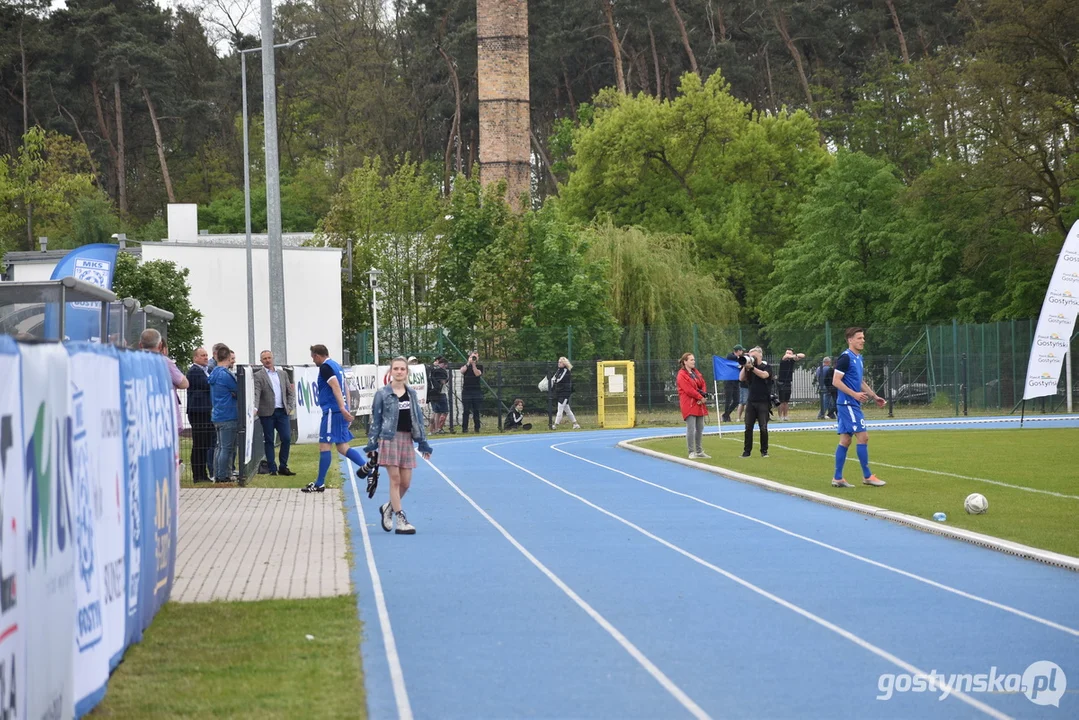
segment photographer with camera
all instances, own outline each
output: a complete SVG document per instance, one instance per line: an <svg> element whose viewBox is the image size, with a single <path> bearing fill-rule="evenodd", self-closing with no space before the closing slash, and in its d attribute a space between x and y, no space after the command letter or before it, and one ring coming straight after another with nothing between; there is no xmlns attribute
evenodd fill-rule
<svg viewBox="0 0 1079 720"><path fill-rule="evenodd" d="M753 445L754 421L759 425L761 441L761 457L768 457L768 423L771 407L772 370L770 365L763 360L762 350L759 346L751 349L745 356L746 360L740 371L740 381L748 383L748 399L745 412L745 431L744 450L741 457L750 458Z"/></svg>
<svg viewBox="0 0 1079 720"><path fill-rule="evenodd" d="M478 363L478 352L474 350L470 353L467 363L460 368L463 375L462 388L462 432L467 434L470 411L474 418L474 431L479 434L480 428L480 414L482 406L483 392L480 380L483 372L483 365Z"/></svg>

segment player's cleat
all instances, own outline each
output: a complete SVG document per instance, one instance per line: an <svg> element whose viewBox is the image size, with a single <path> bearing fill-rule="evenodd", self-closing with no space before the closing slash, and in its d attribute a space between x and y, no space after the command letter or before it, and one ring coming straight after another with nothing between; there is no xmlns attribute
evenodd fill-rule
<svg viewBox="0 0 1079 720"><path fill-rule="evenodd" d="M874 475L871 475L863 480L863 484L876 487L881 487L886 485L885 481L881 480Z"/></svg>
<svg viewBox="0 0 1079 720"><path fill-rule="evenodd" d="M372 474L368 479L367 488L367 492L369 499L373 497L377 489L379 477L379 467L376 466Z"/></svg>
<svg viewBox="0 0 1079 720"><path fill-rule="evenodd" d="M325 485L316 485L315 482L311 482L300 490L305 493L320 493L325 491Z"/></svg>
<svg viewBox="0 0 1079 720"><path fill-rule="evenodd" d="M388 502L380 507L381 519L381 524L384 531L388 532L392 531L394 514L391 504Z"/></svg>
<svg viewBox="0 0 1079 720"><path fill-rule="evenodd" d="M397 512L397 522L395 530L395 534L402 534L411 535L416 533L415 527L410 524L406 518L404 511Z"/></svg>
<svg viewBox="0 0 1079 720"><path fill-rule="evenodd" d="M845 480L846 479L839 478L841 479L833 479L831 483L833 487L842 488L849 488L854 487Z"/></svg>

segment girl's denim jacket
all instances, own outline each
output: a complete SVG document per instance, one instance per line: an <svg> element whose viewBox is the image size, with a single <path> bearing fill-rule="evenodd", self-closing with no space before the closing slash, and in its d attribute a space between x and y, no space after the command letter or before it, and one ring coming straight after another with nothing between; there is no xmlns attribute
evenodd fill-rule
<svg viewBox="0 0 1079 720"><path fill-rule="evenodd" d="M378 439L391 440L396 436L399 416L399 401L389 384L376 391L373 402L368 444L364 449L364 453L378 450ZM418 442L418 448L421 453L432 453L433 451L427 441L425 426L416 391L411 387L405 386L411 402L412 432L412 439Z"/></svg>

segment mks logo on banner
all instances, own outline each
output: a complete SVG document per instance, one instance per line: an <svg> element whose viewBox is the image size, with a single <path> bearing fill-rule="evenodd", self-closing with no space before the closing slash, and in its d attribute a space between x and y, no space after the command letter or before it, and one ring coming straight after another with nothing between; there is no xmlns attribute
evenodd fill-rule
<svg viewBox="0 0 1079 720"><path fill-rule="evenodd" d="M51 279L57 280L70 276L78 280L111 290L118 249L117 245L103 244L87 244L71 251L55 266ZM85 340L99 340L100 304L92 302L67 303L64 309L64 338L59 337L59 316L54 307L47 307L45 319L46 337L58 339Z"/></svg>

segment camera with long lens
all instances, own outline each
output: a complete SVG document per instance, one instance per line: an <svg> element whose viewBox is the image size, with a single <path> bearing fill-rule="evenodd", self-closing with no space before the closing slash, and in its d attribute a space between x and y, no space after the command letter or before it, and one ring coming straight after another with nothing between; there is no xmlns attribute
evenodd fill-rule
<svg viewBox="0 0 1079 720"><path fill-rule="evenodd" d="M377 488L379 471L378 455L378 451L373 451L367 454L368 459L366 463L358 468L356 474L358 480L367 480L367 490L369 498L372 498Z"/></svg>

